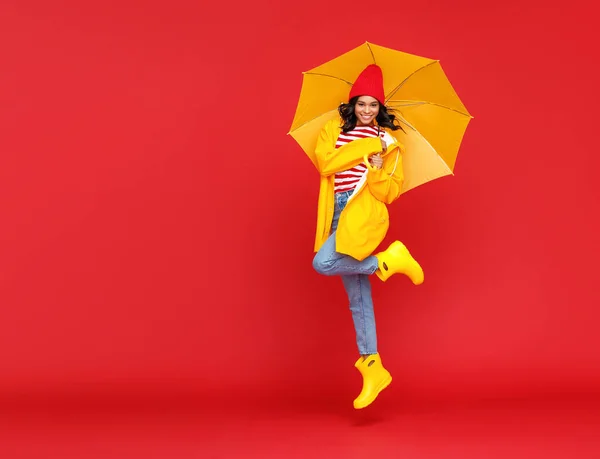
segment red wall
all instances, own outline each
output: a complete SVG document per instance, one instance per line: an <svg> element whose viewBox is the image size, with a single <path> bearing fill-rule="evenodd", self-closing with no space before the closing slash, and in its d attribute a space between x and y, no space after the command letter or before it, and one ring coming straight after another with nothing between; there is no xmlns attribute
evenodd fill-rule
<svg viewBox="0 0 600 459"><path fill-rule="evenodd" d="M433 396L593 390L600 382L598 263L598 157L595 125L598 75L592 42L592 15L576 0L560 7L540 2L510 0L486 6L485 2L392 2L365 10L363 2L253 2L234 8L223 2L170 1L56 2L4 1L0 7L0 338L0 384L5 392L91 382L186 384L201 390L212 385L258 388L285 381L271 390L343 390L354 393L359 383L352 323L340 279L317 276L311 265L319 179L310 162L288 133L301 87L301 73L367 41L440 60L456 90L474 117L467 131L454 175L411 191L391 207L392 225L386 242L401 238L425 267L426 282L417 288L401 277L382 284L373 278L380 351L398 383L392 394Z"/></svg>

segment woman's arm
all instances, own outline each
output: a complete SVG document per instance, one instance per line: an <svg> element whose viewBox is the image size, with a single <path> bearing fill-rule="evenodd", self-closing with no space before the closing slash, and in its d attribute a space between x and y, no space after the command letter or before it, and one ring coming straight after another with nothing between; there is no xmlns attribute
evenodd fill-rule
<svg viewBox="0 0 600 459"><path fill-rule="evenodd" d="M387 204L394 202L400 195L404 179L402 163L402 158L403 148L401 144L396 143L388 147L389 153L385 158L384 165L381 169L369 169L367 177L367 184L371 193L379 200Z"/></svg>
<svg viewBox="0 0 600 459"><path fill-rule="evenodd" d="M353 140L337 149L335 147L339 131L336 127L336 121L326 123L321 131L317 143L315 152L317 161L317 167L322 176L328 176L351 168L362 162L364 156L381 151L382 147L380 139L376 137Z"/></svg>

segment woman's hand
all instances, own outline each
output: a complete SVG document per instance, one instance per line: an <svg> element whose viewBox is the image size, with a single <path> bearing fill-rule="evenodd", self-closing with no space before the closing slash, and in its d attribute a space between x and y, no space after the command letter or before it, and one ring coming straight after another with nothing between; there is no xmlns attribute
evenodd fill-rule
<svg viewBox="0 0 600 459"><path fill-rule="evenodd" d="M382 147L382 152L385 152L387 149L387 144L383 138L380 138L381 143Z"/></svg>
<svg viewBox="0 0 600 459"><path fill-rule="evenodd" d="M383 159L380 152L376 154L372 155L369 159L370 164L377 169L381 169L383 165Z"/></svg>

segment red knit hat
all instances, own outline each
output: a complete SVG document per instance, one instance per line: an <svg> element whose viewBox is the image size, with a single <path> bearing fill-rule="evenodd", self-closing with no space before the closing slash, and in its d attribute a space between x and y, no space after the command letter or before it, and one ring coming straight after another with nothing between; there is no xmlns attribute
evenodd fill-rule
<svg viewBox="0 0 600 459"><path fill-rule="evenodd" d="M371 64L364 69L357 78L351 89L349 96L349 100L357 96L370 96L376 98L381 104L385 104L385 96L383 86L383 77L381 68L375 64Z"/></svg>

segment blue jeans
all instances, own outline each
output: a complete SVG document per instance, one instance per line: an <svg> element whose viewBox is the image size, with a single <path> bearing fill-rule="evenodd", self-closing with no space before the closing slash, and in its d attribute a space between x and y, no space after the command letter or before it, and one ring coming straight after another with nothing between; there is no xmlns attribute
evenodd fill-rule
<svg viewBox="0 0 600 459"><path fill-rule="evenodd" d="M377 342L373 303L371 293L371 284L368 276L374 273L378 268L378 259L372 255L361 261L357 260L350 256L342 254L336 252L335 241L335 233L341 212L345 207L352 192L335 193L335 209L330 236L317 253L313 260L313 267L318 273L329 276L340 275L348 297L356 334L356 341L360 355L377 354Z"/></svg>

